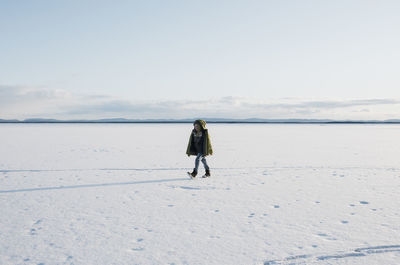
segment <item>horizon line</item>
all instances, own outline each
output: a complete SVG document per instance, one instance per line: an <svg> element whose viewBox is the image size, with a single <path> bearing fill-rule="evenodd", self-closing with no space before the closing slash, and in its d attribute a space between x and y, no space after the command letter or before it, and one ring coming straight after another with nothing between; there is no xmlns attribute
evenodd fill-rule
<svg viewBox="0 0 400 265"><path fill-rule="evenodd" d="M91 119L73 119L65 120L40 118L29 118L24 120L12 119L0 119L0 123L191 123L195 120L202 119L209 123L282 123L300 123L305 124L309 123L316 124L354 123L371 124L400 124L400 119L371 120L347 120L325 119L301 119L297 118L277 119L251 118L198 118L169 119L137 119L115 118Z"/></svg>

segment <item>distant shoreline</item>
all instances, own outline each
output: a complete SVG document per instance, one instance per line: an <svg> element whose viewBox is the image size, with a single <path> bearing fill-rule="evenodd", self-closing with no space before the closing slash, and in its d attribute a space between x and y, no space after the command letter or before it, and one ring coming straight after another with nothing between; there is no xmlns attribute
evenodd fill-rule
<svg viewBox="0 0 400 265"><path fill-rule="evenodd" d="M388 121L289 121L251 121L210 121L205 119L207 123L220 124L400 124L400 120ZM72 124L131 124L135 123L142 124L180 124L193 123L194 120L186 121L162 121L158 120L154 121L96 121L98 120L90 121L55 121L17 121L13 120L9 121L5 120L0 120L0 123L4 123L11 124L9 123L20 124L40 124L44 123L49 124L56 124L60 123L65 124L65 123Z"/></svg>

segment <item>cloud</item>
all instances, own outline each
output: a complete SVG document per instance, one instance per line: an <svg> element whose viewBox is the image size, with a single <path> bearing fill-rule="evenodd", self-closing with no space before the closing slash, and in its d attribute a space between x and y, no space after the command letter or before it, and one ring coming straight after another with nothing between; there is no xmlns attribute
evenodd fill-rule
<svg viewBox="0 0 400 265"><path fill-rule="evenodd" d="M59 89L52 89L32 87L16 86L6 86L2 85L4 86L0 86L0 103L7 104L11 102L15 102L23 100L41 100L62 98L64 99L70 97L71 93L65 90Z"/></svg>
<svg viewBox="0 0 400 265"><path fill-rule="evenodd" d="M89 114L102 112L105 113L113 113L117 114L121 113L157 113L171 110L176 106L171 104L171 102L145 103L133 103L129 101L125 100L109 100L109 101L93 104L82 104L73 106L69 108L65 108L66 113L71 114Z"/></svg>
<svg viewBox="0 0 400 265"><path fill-rule="evenodd" d="M288 98L276 99L259 99L247 97L226 96L226 97L195 100L132 100L115 97L109 95L91 94L79 94L61 89L52 89L41 87L7 86L2 85L0 89L0 118L7 119L47 118L68 119L130 118L135 119L158 118L170 118L175 119L197 117L230 118L313 118L346 119L384 119L399 118L400 108L400 100L396 99L328 99L324 100Z"/></svg>
<svg viewBox="0 0 400 265"><path fill-rule="evenodd" d="M390 99L365 99L361 100L335 100L337 101L329 100L320 101L322 100L310 101L311 100L306 101L302 100L301 101L297 100L282 100L281 102L273 103L269 102L261 103L251 103L244 102L245 105L250 106L256 106L267 109L274 108L312 108L327 109L342 108L359 106L378 105L387 105L400 104L400 100Z"/></svg>
<svg viewBox="0 0 400 265"><path fill-rule="evenodd" d="M15 118L20 119L40 117L47 117L58 118L64 115L63 108L73 107L80 103L87 102L96 102L100 100L106 100L110 97L100 96L94 96L74 94L69 91L62 89L52 89L41 87L13 86L0 85L0 118L14 119Z"/></svg>

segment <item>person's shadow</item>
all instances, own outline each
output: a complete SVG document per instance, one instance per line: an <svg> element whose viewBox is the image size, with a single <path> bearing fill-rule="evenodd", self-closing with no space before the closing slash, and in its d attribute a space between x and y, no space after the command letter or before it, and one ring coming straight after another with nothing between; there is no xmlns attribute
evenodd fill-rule
<svg viewBox="0 0 400 265"><path fill-rule="evenodd" d="M175 178L173 179L169 179L147 180L140 181L118 182L110 183L88 184L76 185L62 186L64 185L59 186L47 187L27 188L23 189L7 190L0 190L0 194L3 193L29 192L34 191L58 190L69 189L90 188L96 187L117 186L123 185L144 184L157 183L172 182L190 180L189 178Z"/></svg>

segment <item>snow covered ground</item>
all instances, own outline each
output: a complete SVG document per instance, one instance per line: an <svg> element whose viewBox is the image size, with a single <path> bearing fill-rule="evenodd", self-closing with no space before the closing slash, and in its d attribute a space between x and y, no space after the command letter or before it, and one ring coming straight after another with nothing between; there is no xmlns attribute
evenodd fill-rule
<svg viewBox="0 0 400 265"><path fill-rule="evenodd" d="M190 180L185 174L194 166L194 157L184 155L192 124L0 124L0 264L292 264L400 264L400 125L311 125L207 124L215 155L207 157L211 172L211 178ZM200 163L200 175L205 170Z"/></svg>

